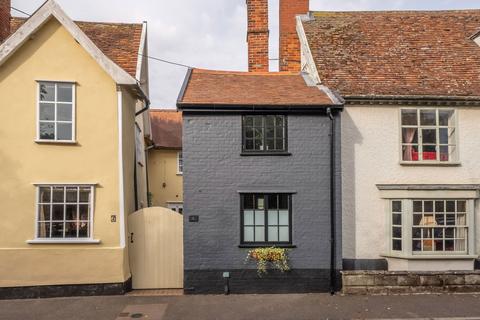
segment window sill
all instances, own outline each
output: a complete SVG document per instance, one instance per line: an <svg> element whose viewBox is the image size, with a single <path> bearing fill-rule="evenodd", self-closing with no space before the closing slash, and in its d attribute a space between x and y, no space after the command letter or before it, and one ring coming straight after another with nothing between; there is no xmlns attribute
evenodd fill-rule
<svg viewBox="0 0 480 320"><path fill-rule="evenodd" d="M38 140L34 140L35 143L40 144L61 145L78 145L78 142L76 141L64 141L46 140L40 140L36 139Z"/></svg>
<svg viewBox="0 0 480 320"><path fill-rule="evenodd" d="M419 162L400 161L400 165L403 166L442 166L446 167L451 166L461 166L461 162L423 162L417 161Z"/></svg>
<svg viewBox="0 0 480 320"><path fill-rule="evenodd" d="M252 156L291 156L292 154L288 152L243 152L239 155L243 157Z"/></svg>
<svg viewBox="0 0 480 320"><path fill-rule="evenodd" d="M261 248L273 248L271 247L280 248L297 248L297 246L296 245L288 244L283 244L271 245L261 244L257 245L253 244L242 244L237 247L242 248L246 248L250 249Z"/></svg>
<svg viewBox="0 0 480 320"><path fill-rule="evenodd" d="M456 254L444 255L405 255L392 253L390 254L386 254L380 255L385 258L390 258L408 260L459 260L472 259L476 259L480 256L476 255L460 254L454 255Z"/></svg>
<svg viewBox="0 0 480 320"><path fill-rule="evenodd" d="M34 240L29 240L28 239L27 244L99 244L102 242L99 240L95 239L75 240L62 239L58 240L37 239Z"/></svg>
<svg viewBox="0 0 480 320"><path fill-rule="evenodd" d="M183 176L183 173L181 173L177 172L176 175L179 176Z"/></svg>

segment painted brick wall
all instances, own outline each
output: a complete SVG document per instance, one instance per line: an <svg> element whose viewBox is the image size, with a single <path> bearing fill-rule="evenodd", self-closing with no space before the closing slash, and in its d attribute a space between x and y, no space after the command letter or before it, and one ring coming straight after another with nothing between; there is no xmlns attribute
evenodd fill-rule
<svg viewBox="0 0 480 320"><path fill-rule="evenodd" d="M297 246L290 254L292 267L298 269L328 269L330 261L330 225L329 140L330 120L324 116L308 116L288 115L289 150L293 156L281 157L241 157L241 115L192 115L184 113L183 149L184 163L184 253L186 270L222 270L227 271L256 268L253 264L244 265L247 250L238 248L240 241L240 202L239 189L258 188L293 190L297 192L293 197L293 244ZM341 196L337 194L337 228L338 232L337 263L341 268ZM190 215L199 215L199 222L195 223L187 221ZM337 167L340 168L340 147L337 151ZM337 174L337 184L341 190L340 170ZM337 125L338 143L340 142L340 120Z"/></svg>
<svg viewBox="0 0 480 320"><path fill-rule="evenodd" d="M0 0L0 43L7 38L10 34L10 11L11 1L9 0Z"/></svg>
<svg viewBox="0 0 480 320"><path fill-rule="evenodd" d="M301 68L301 57L300 44L296 28L296 15L307 14L309 11L309 0L280 0L280 45L279 49L280 61L280 71L287 71L298 72Z"/></svg>
<svg viewBox="0 0 480 320"><path fill-rule="evenodd" d="M268 17L268 0L247 0L248 29L247 33L248 51L248 63L250 72L269 72L269 40Z"/></svg>

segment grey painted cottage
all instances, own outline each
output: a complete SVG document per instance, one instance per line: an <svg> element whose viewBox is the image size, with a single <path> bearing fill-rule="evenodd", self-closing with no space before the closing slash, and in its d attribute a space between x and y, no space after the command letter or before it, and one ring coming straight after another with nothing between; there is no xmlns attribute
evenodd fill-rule
<svg viewBox="0 0 480 320"><path fill-rule="evenodd" d="M311 84L307 76L299 73L258 73L213 71L194 69L189 71L177 107L183 111L184 203L184 243L185 289L187 293L223 293L228 280L228 288L232 293L259 292L315 292L328 291L337 286L341 265L341 185L339 169L340 165L340 113L343 104L328 88ZM289 249L291 272L272 271L262 277L258 277L255 263L245 263L248 249L272 246Z"/></svg>

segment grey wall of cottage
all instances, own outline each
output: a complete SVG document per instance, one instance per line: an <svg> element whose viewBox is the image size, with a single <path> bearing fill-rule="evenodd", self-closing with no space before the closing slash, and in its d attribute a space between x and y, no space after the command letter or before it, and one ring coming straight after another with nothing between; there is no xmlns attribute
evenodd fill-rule
<svg viewBox="0 0 480 320"><path fill-rule="evenodd" d="M329 144L330 124L328 117L319 115L288 115L288 148L292 156L241 156L242 134L240 115L197 115L184 113L183 146L184 168L184 256L185 270L213 270L254 269L256 265L243 263L248 249L240 249L240 197L238 190L274 189L296 191L293 197L293 244L298 246L290 251L291 267L298 269L328 269L330 265L330 148ZM337 118L337 206L337 269L341 269L341 191L340 140L341 125L340 114ZM189 222L189 215L199 215L199 222Z"/></svg>

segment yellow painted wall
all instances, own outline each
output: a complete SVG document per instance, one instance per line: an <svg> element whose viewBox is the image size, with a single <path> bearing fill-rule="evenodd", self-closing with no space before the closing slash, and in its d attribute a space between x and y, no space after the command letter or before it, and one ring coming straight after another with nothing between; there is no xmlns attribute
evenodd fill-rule
<svg viewBox="0 0 480 320"><path fill-rule="evenodd" d="M149 185L150 191L153 195L153 206L158 206L167 207L167 202L183 202L183 176L177 174L177 154L178 150L158 149L153 149L149 151L148 173L149 171ZM166 187L163 187L163 183L165 183Z"/></svg>
<svg viewBox="0 0 480 320"><path fill-rule="evenodd" d="M116 84L93 59L55 19L51 19L21 48L0 68L0 177L0 201L2 205L0 225L0 287L53 284L106 283L125 281L129 275L126 251L120 247L119 220L119 190L117 98ZM99 245L32 245L25 242L35 237L35 182L50 183L98 183L95 196L94 238L102 241ZM36 105L37 85L36 80L62 80L77 82L76 126L78 145L43 144L35 143L36 133ZM127 214L132 208L131 199L126 196ZM110 222L110 215L117 215L117 223ZM125 186L127 196L131 185L127 182ZM128 145L123 152L131 152ZM127 104L134 98L125 98ZM125 105L123 109L128 110L129 106ZM135 110L132 104L129 110Z"/></svg>

